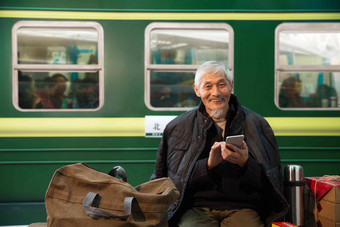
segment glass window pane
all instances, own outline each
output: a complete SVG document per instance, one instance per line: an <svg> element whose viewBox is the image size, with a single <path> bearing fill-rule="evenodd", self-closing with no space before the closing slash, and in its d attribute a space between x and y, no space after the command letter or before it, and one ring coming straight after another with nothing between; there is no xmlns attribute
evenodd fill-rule
<svg viewBox="0 0 340 227"><path fill-rule="evenodd" d="M150 34L150 64L178 64L199 65L207 61L212 60L221 61L228 65L229 35L227 31L222 29L218 30L188 29L187 30L181 29L153 29Z"/></svg>
<svg viewBox="0 0 340 227"><path fill-rule="evenodd" d="M284 108L335 108L340 107L340 92L340 72L298 72L290 73L280 72L279 75L279 107Z"/></svg>
<svg viewBox="0 0 340 227"><path fill-rule="evenodd" d="M98 37L98 33L96 29L92 28L64 28L60 27L58 28L36 27L22 27L17 30L18 64L78 64L82 65L91 64L97 64L97 57Z"/></svg>
<svg viewBox="0 0 340 227"><path fill-rule="evenodd" d="M98 72L31 72L19 71L18 82L19 82L18 95L18 106L22 109L94 109L99 107L99 76Z"/></svg>
<svg viewBox="0 0 340 227"><path fill-rule="evenodd" d="M318 32L285 31L281 31L279 37L279 52L280 50L279 63L281 65L340 65L340 32L333 31L329 32L322 31Z"/></svg>
<svg viewBox="0 0 340 227"><path fill-rule="evenodd" d="M197 106L200 100L196 95L193 89L194 78L195 74L194 72L157 72L153 71L151 74L151 105L154 107L192 107Z"/></svg>

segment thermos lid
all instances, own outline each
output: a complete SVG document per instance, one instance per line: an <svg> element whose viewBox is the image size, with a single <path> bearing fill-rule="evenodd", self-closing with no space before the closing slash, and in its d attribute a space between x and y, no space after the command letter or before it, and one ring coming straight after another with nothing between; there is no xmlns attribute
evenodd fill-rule
<svg viewBox="0 0 340 227"><path fill-rule="evenodd" d="M304 171L302 166L298 165L287 165L284 169L284 181L287 182L303 181L304 179Z"/></svg>

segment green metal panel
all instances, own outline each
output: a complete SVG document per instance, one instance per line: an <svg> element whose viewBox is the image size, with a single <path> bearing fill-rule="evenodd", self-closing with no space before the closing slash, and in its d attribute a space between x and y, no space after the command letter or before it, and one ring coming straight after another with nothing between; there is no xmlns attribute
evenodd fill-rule
<svg viewBox="0 0 340 227"><path fill-rule="evenodd" d="M104 90L105 104L99 111L89 112L41 112L28 112L24 113L16 110L12 104L11 77L5 75L11 75L11 65L10 58L12 54L10 45L4 45L3 55L7 57L0 64L2 79L2 87L3 97L0 101L4 111L0 111L0 117L116 117L142 117L156 114L163 115L167 114L176 115L182 113L178 111L174 112L163 111L159 112L151 111L144 105L144 34L146 26L152 21L99 21L104 30L105 66L104 70L105 84ZM278 109L274 103L274 29L283 21L199 21L206 22L228 23L233 27L235 35L234 59L235 77L235 93L244 105L265 117L279 116L298 117L340 117L339 111L283 111ZM11 29L16 20L2 18L0 22L0 31L3 35L0 39L1 43L11 43Z"/></svg>
<svg viewBox="0 0 340 227"><path fill-rule="evenodd" d="M335 0L325 0L321 1L317 0L305 1L283 0L272 1L270 0L257 1L247 0L242 1L228 0L215 0L211 1L207 0L189 0L185 1L173 0L172 1L158 0L130 1L121 1L89 0L85 1L77 0L69 1L65 0L55 1L50 0L46 1L38 0L32 0L28 1L22 0L13 1L9 0L2 0L1 5L0 6L7 7L23 8L56 9L87 10L91 10L95 9L102 10L136 10L134 11L143 10L167 11L171 10L173 11L184 10L201 10L199 11L212 10L216 11L227 10L234 11L265 10L280 11L285 10L290 11L294 10L299 11L308 11L312 10L317 11L333 11L340 8L339 2Z"/></svg>
<svg viewBox="0 0 340 227"><path fill-rule="evenodd" d="M45 206L43 202L33 202L31 203L0 203L0 224L1 226L6 225L26 225L31 223L42 222L46 222L46 218L47 218Z"/></svg>

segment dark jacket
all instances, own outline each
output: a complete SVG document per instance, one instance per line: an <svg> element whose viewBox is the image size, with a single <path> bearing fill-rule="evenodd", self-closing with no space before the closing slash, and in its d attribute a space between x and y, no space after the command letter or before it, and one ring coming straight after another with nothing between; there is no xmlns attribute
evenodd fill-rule
<svg viewBox="0 0 340 227"><path fill-rule="evenodd" d="M165 128L158 152L155 170L151 178L170 177L181 194L180 198L173 204L169 207L169 223L176 223L187 207L184 201L188 182L196 162L204 149L207 137L207 129L213 120L204 113L204 106L202 102L199 107L193 109L179 116L168 124ZM262 170L264 188L261 192L262 207L258 209L260 215L269 227L274 220L275 220L285 215L288 210L288 204L281 192L283 188L282 183L281 164L277 144L272 129L264 118L252 111L240 105L236 97L232 94L229 105L235 106L236 113L231 122L229 122L226 131L229 135L243 134L248 147L249 153L257 162L260 166Z"/></svg>

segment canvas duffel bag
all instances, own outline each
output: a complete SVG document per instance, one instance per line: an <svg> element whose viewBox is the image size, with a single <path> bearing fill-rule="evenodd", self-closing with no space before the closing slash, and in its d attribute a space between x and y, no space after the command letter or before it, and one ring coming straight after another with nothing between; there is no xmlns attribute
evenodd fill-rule
<svg viewBox="0 0 340 227"><path fill-rule="evenodd" d="M55 172L53 176L45 196L45 202L47 214L47 225L59 227L94 226L168 226L167 221L168 217L167 212L170 205L179 197L179 193L170 178L162 178L150 181L133 188L129 183L114 177L117 174L126 180L126 175L124 170L119 167L114 168L107 174L94 169L83 163L78 163L62 167Z"/></svg>

